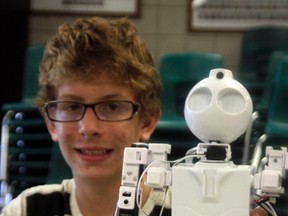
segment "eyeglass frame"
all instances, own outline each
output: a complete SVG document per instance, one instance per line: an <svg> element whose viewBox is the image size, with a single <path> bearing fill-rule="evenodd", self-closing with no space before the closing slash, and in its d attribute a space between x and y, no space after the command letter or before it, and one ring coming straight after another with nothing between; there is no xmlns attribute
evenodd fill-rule
<svg viewBox="0 0 288 216"><path fill-rule="evenodd" d="M110 122L117 122L126 121L131 119L139 112L142 107L140 103L135 102L126 100L113 100L103 101L95 103L90 103L88 104L80 102L75 101L63 100L51 100L53 101L46 102L44 105L44 110L46 115L51 121L58 122L75 122L80 121L84 117L87 110L87 108L91 108L93 111L97 119L101 121ZM107 103L109 102L121 102L130 103L132 106L132 112L130 117L124 119L118 120L107 120L99 118L99 117L96 111L95 107L100 104ZM57 120L51 117L48 110L49 110L49 105L53 104L57 104L58 102L62 102L73 103L81 105L83 105L84 109L83 114L76 120Z"/></svg>

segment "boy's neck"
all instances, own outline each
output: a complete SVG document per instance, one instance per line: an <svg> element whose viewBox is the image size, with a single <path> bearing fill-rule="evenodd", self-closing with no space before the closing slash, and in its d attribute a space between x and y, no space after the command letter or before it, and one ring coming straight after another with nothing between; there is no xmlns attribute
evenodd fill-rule
<svg viewBox="0 0 288 216"><path fill-rule="evenodd" d="M105 216L109 216L114 215L116 204L118 200L119 189L120 185L120 181L115 182L107 181L102 180L101 182L89 181L78 183L75 179L76 189L76 197L79 208L83 215L84 216Z"/></svg>

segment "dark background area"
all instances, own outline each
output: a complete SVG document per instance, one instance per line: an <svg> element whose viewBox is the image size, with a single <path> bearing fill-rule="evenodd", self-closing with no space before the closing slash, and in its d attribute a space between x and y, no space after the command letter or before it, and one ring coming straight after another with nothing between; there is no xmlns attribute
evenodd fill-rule
<svg viewBox="0 0 288 216"><path fill-rule="evenodd" d="M1 13L0 17L1 17L0 27L1 31L0 36L0 57L1 61L0 84L0 102L1 108L4 103L11 102L19 101L21 99L22 91L21 93L22 85L23 72L24 66L25 52L28 42L28 27L29 5L29 0L1 0L0 3ZM1 121L4 114L1 109Z"/></svg>

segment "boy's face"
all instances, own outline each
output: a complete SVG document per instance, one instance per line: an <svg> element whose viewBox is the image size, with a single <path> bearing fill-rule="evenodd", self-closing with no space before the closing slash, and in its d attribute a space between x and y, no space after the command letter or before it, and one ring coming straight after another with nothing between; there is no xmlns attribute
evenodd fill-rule
<svg viewBox="0 0 288 216"><path fill-rule="evenodd" d="M71 168L73 173L74 178L91 178L94 180L99 180L115 178L120 179L122 168L123 152L125 147L131 146L131 144L140 140L148 140L157 123L158 117L154 117L149 121L141 121L138 113L130 120L115 122L107 122L99 120L91 108L88 108L84 116L81 120L74 122L53 122L46 118L46 123L53 140L59 142L60 148L65 159ZM136 97L130 88L117 84L112 80L106 77L102 77L86 82L78 80L67 80L58 88L56 100L65 100L86 103L95 103L110 100L122 100L136 102Z"/></svg>

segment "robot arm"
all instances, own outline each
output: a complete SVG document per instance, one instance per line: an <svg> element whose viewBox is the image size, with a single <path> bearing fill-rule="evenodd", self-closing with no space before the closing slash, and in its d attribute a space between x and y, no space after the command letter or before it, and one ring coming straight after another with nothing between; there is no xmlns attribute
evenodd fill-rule
<svg viewBox="0 0 288 216"><path fill-rule="evenodd" d="M167 155L171 153L171 148L170 144L157 144L135 143L133 147L125 148L124 152L124 156L122 172L122 178L121 185L119 193L119 197L118 206L120 210L120 216L138 216L139 211L141 208L141 182L144 174L143 169L144 166L149 165L147 168L147 178L146 182L147 186L157 189L162 189L169 186L171 183L171 173L169 170L169 165L167 162Z"/></svg>
<svg viewBox="0 0 288 216"><path fill-rule="evenodd" d="M124 211L126 215L135 215L134 211L137 210L136 205L135 205L138 198L139 198L136 194L136 190L138 183L140 174L140 167L143 165L147 165L148 163L148 150L145 146L141 145L143 146L137 147L125 148L124 155L122 174L122 178L120 190L119 194L119 198L118 207ZM122 215L121 211L120 210L120 215Z"/></svg>
<svg viewBox="0 0 288 216"><path fill-rule="evenodd" d="M284 189L282 186L282 180L286 178L286 171L288 168L288 157L287 148L282 147L281 150L276 150L272 148L274 147L268 146L266 148L266 158L264 158L267 162L267 164L262 172L256 174L254 178L254 187L255 189L267 194L271 197L278 196L283 193L284 193Z"/></svg>

